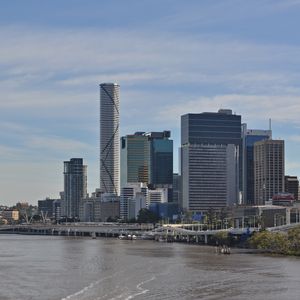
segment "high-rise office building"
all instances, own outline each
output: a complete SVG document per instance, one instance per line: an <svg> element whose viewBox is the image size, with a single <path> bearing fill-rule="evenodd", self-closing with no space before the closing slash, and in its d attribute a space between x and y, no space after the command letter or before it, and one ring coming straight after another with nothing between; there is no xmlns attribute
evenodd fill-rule
<svg viewBox="0 0 300 300"><path fill-rule="evenodd" d="M290 176L286 175L285 178L285 192L293 194L296 201L298 201L298 195L299 185L299 181L297 176Z"/></svg>
<svg viewBox="0 0 300 300"><path fill-rule="evenodd" d="M120 86L115 83L104 83L100 85L100 187L103 193L119 194L120 188L120 151L119 128L119 121L120 115L119 111L120 97Z"/></svg>
<svg viewBox="0 0 300 300"><path fill-rule="evenodd" d="M181 176L177 173L173 173L173 197L172 202L179 203L180 196L180 192L181 188L180 189L181 180Z"/></svg>
<svg viewBox="0 0 300 300"><path fill-rule="evenodd" d="M138 132L132 135L128 135L121 138L121 170L122 174L121 179L121 186L124 187L129 183L146 183L151 188L165 187L170 188L172 187L173 179L173 142L170 138L170 131L164 131L162 132L152 132L146 133L142 132Z"/></svg>
<svg viewBox="0 0 300 300"><path fill-rule="evenodd" d="M284 140L265 140L254 143L254 203L257 205L264 205L266 201L270 200L276 194L284 192L284 177L285 173L284 150Z"/></svg>
<svg viewBox="0 0 300 300"><path fill-rule="evenodd" d="M149 183L150 151L148 139L143 132L137 132L131 135L127 135L121 138L121 188L126 186L129 183Z"/></svg>
<svg viewBox="0 0 300 300"><path fill-rule="evenodd" d="M81 199L87 196L87 166L83 164L83 158L73 158L68 161L64 161L64 199L65 213L67 217L71 218L79 216L79 203Z"/></svg>
<svg viewBox="0 0 300 300"><path fill-rule="evenodd" d="M243 204L248 205L254 205L254 163L254 143L259 141L271 139L272 137L272 130L261 130L247 129L247 125L243 123L242 129L243 151L242 155L243 159L242 165L243 173L243 179L242 200Z"/></svg>
<svg viewBox="0 0 300 300"><path fill-rule="evenodd" d="M155 188L160 187L172 187L173 181L173 140L170 139L171 131L165 131L161 132L154 132L146 133L147 138L148 136L150 151L150 165L149 180L149 184Z"/></svg>
<svg viewBox="0 0 300 300"><path fill-rule="evenodd" d="M186 114L181 117L181 165L182 187L181 206L184 210L196 212L206 212L209 208L218 209L238 203L239 199L239 186L241 138L241 116L232 114L232 110L220 110L216 113L207 112L198 114Z"/></svg>

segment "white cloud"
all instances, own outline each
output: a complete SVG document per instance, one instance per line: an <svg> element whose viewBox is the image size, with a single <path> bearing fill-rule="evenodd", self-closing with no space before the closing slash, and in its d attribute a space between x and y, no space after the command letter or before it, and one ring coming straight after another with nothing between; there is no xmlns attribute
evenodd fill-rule
<svg viewBox="0 0 300 300"><path fill-rule="evenodd" d="M8 161L15 160L20 160L20 158L23 153L23 151L18 148L5 145L0 145L0 156L2 161L3 157L5 160L10 160Z"/></svg>
<svg viewBox="0 0 300 300"><path fill-rule="evenodd" d="M56 152L62 152L67 153L72 156L72 153L83 153L89 151L94 150L91 146L87 144L77 140L68 139L63 137L53 136L30 136L25 140L25 145L29 148L42 150L46 150Z"/></svg>
<svg viewBox="0 0 300 300"><path fill-rule="evenodd" d="M264 64L279 59L283 56L290 60L300 62L296 55L300 49L296 46L272 45L267 46L248 42L204 35L196 37L187 35L177 35L169 33L160 33L132 31L85 29L77 30L34 30L30 28L13 28L1 27L0 32L0 37L7 42L0 48L0 62L8 68L10 74L31 76L40 71L46 71L43 76L49 76L58 70L68 72L99 71L103 74L118 73L123 69L126 73L129 69L135 71L156 70L156 69L173 71L181 67L196 69L206 68L219 70L225 66L230 69L246 62L260 62Z"/></svg>
<svg viewBox="0 0 300 300"><path fill-rule="evenodd" d="M291 136L287 136L286 139L287 140L292 142L296 142L299 143L300 141L300 135L289 135Z"/></svg>
<svg viewBox="0 0 300 300"><path fill-rule="evenodd" d="M229 108L238 114L241 114L244 118L252 120L265 120L269 118L282 122L287 122L300 123L299 114L300 116L300 96L288 95L275 96L259 95L227 94L229 95L220 95L209 97L200 97L195 100L184 101L183 98L181 102L174 105L165 105L158 115L158 119L168 121L174 124L177 122L181 115L188 113L198 113L206 111L217 111L221 108Z"/></svg>
<svg viewBox="0 0 300 300"><path fill-rule="evenodd" d="M285 163L285 173L288 175L300 176L300 162L298 161L288 161L288 159Z"/></svg>

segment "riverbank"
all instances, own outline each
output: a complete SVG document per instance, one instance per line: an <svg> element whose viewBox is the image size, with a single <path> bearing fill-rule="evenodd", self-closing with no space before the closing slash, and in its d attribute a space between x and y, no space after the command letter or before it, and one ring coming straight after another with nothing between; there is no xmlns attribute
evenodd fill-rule
<svg viewBox="0 0 300 300"><path fill-rule="evenodd" d="M252 248L257 249L269 254L289 255L294 256L300 256L300 226L295 228L291 229L286 232L271 232L266 230L259 232L253 234L248 241L248 246Z"/></svg>
<svg viewBox="0 0 300 300"><path fill-rule="evenodd" d="M100 225L80 224L70 224L66 225L27 225L5 226L1 227L0 233L7 234L53 236L63 236L86 237L95 239L103 237L110 238L117 238L120 236L133 236L137 239L154 239L160 242L169 242L190 244L199 245L205 245L241 248L246 248L251 253L260 253L282 255L300 256L300 227L296 227L285 232L271 232L266 230L259 232L254 232L251 236L242 232L238 235L233 235L227 231L222 231L215 233L206 231L201 233L196 231L194 235L189 231L186 233L182 232L176 233L168 232L168 229L165 233L159 232L153 232L146 225L134 224L104 224Z"/></svg>

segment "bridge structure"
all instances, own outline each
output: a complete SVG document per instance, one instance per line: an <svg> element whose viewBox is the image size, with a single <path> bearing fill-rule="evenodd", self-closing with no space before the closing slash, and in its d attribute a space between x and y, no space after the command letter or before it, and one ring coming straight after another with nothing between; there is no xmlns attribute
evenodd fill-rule
<svg viewBox="0 0 300 300"><path fill-rule="evenodd" d="M168 224L154 230L154 235L156 240L173 241L184 241L189 242L202 243L207 244L209 239L215 235L222 232L226 232L232 236L238 237L244 235L250 235L261 230L261 227L243 227L235 228L211 229L204 229L204 224ZM271 227L265 229L272 232L286 232L290 229L300 226L300 223L291 223L292 224Z"/></svg>

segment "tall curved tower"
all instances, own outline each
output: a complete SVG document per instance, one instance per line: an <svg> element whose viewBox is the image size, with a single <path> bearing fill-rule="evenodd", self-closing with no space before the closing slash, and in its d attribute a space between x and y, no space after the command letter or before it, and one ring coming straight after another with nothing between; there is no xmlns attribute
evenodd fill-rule
<svg viewBox="0 0 300 300"><path fill-rule="evenodd" d="M119 194L120 186L120 155L119 122L119 109L120 87L117 83L102 83L100 86L100 187L103 192L108 193Z"/></svg>

